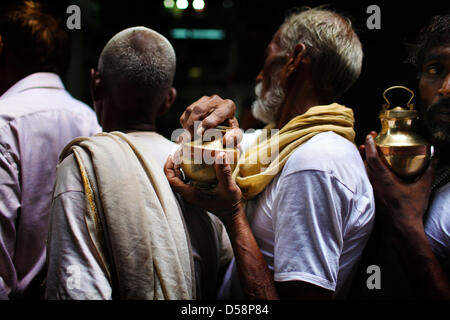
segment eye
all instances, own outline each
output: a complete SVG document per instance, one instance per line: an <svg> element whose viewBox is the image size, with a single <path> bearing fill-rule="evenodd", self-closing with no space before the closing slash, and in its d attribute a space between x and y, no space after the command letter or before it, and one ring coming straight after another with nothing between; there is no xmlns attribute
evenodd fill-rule
<svg viewBox="0 0 450 320"><path fill-rule="evenodd" d="M429 65L425 67L425 73L430 76L437 76L441 74L442 72L442 67L440 64L434 63Z"/></svg>

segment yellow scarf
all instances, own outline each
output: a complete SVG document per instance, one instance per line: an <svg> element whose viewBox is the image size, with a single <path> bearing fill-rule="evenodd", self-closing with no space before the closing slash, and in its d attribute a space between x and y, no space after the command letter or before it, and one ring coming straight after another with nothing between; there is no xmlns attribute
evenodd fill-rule
<svg viewBox="0 0 450 320"><path fill-rule="evenodd" d="M355 133L353 129L354 120L353 111L345 106L334 103L329 105L312 107L305 113L294 118L290 121L279 131L272 136L267 136L267 129L258 137L258 141L240 158L233 174L233 178L241 189L244 197L249 200L262 192L265 188L282 169L289 157L295 150L298 147L314 136L319 133L330 131L335 132L354 143Z"/></svg>

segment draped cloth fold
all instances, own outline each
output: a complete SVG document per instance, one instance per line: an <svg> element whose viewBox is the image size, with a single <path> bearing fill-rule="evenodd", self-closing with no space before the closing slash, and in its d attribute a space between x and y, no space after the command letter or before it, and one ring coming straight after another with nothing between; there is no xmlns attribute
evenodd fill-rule
<svg viewBox="0 0 450 320"><path fill-rule="evenodd" d="M324 132L331 131L340 135L354 143L355 133L353 128L354 124L354 118L352 109L336 103L328 105L311 107L307 112L294 118L276 133L272 135L269 134L267 129L259 136L255 144L249 148L247 152L240 158L233 173L233 177L238 185L241 189L245 199L250 199L254 197L264 190L264 189L282 169L291 154L301 145L319 133Z"/></svg>
<svg viewBox="0 0 450 320"><path fill-rule="evenodd" d="M120 132L98 134L89 138L77 138L67 145L61 155L61 160L73 152L79 167L86 197L85 220L94 243L113 288L113 298L146 300L161 299L177 300L184 299L195 299L195 277L191 247L181 211L176 199L158 163L152 159L152 154L156 151L140 141Z"/></svg>

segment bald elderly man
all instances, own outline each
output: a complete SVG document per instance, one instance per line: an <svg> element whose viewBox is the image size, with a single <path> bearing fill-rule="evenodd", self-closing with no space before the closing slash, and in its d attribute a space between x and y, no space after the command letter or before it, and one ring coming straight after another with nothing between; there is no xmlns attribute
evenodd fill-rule
<svg viewBox="0 0 450 320"><path fill-rule="evenodd" d="M172 86L176 64L175 52L168 40L155 31L142 27L134 27L119 32L107 43L100 56L97 71L92 70L92 99L99 120L105 132L90 138L79 138L71 142L61 154L50 217L50 231L48 245L48 268L45 299L186 299L215 298L219 279L232 257L231 245L221 222L212 215L202 213L179 200L171 189L163 172L163 166L168 156L176 150L177 145L155 132L157 117L169 109L176 98L176 91Z"/></svg>

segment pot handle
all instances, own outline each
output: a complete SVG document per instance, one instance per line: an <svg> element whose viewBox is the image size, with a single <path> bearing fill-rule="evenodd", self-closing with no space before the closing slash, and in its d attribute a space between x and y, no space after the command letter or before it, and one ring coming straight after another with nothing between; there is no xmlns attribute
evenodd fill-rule
<svg viewBox="0 0 450 320"><path fill-rule="evenodd" d="M409 100L407 104L407 108L408 106L410 110L413 110L414 108L414 104L411 103L414 97L414 92L410 89L404 86L392 86L388 88L383 92L383 95L384 99L387 103L388 104L383 104L383 109L388 109L390 106L390 101L387 99L386 94L389 91L395 89L402 89L407 91L411 94L411 98Z"/></svg>

